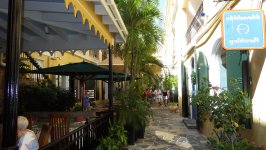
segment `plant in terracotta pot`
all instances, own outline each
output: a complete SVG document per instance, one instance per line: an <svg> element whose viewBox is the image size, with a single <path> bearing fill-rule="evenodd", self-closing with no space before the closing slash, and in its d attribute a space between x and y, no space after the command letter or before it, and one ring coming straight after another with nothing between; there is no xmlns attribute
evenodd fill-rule
<svg viewBox="0 0 266 150"><path fill-rule="evenodd" d="M75 104L71 110L71 111L76 112L82 112L83 111L82 104L79 102L75 103ZM76 118L76 121L79 122L84 121L85 120L84 116L80 115L79 114Z"/></svg>

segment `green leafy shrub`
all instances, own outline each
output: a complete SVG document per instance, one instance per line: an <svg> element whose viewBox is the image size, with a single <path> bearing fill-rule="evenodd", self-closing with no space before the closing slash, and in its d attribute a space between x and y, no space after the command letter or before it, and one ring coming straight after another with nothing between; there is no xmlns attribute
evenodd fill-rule
<svg viewBox="0 0 266 150"><path fill-rule="evenodd" d="M196 96L192 97L192 104L198 107L199 119L202 122L208 119L212 122L214 126L214 130L213 130L217 137L217 141L212 139L210 142L215 148L220 150L227 149L235 149L244 145L245 145L245 141L242 140L239 131L240 128L245 128L245 120L249 119L251 115L251 109L252 105L247 94L242 91L237 85L237 81L234 79L230 81L232 87L228 90L220 89L220 88L205 84L206 85L202 84Z"/></svg>
<svg viewBox="0 0 266 150"><path fill-rule="evenodd" d="M75 103L75 104L71 110L76 112L77 111L83 111L82 105L79 101L78 103Z"/></svg>
<svg viewBox="0 0 266 150"><path fill-rule="evenodd" d="M61 90L57 88L43 86L29 85L22 85L24 86L20 86L19 99L20 106L19 110L23 112L24 111L68 111L74 105L75 101L74 95L70 93L71 92L65 90Z"/></svg>
<svg viewBox="0 0 266 150"><path fill-rule="evenodd" d="M196 83L196 72L194 71L193 70L190 77L191 78L191 82L194 86Z"/></svg>
<svg viewBox="0 0 266 150"><path fill-rule="evenodd" d="M177 86L178 84L177 77L173 76L174 75L170 75L168 76L164 79L163 86L165 89L171 90L172 88Z"/></svg>
<svg viewBox="0 0 266 150"><path fill-rule="evenodd" d="M258 145L254 143L249 142L247 139L241 139L233 142L232 145L233 143L233 148L232 148L230 143L224 141L220 141L220 142L214 137L208 137L208 139L210 143L212 149L223 150L233 150L231 149L238 150L263 150L264 146L262 145Z"/></svg>
<svg viewBox="0 0 266 150"><path fill-rule="evenodd" d="M113 126L110 122L109 132L109 136L100 140L100 144L97 148L97 150L118 150L122 149L123 146L127 145L127 139L126 132L122 126L118 124L114 124Z"/></svg>
<svg viewBox="0 0 266 150"><path fill-rule="evenodd" d="M93 101L90 103L91 107L95 108L96 106L96 101Z"/></svg>
<svg viewBox="0 0 266 150"><path fill-rule="evenodd" d="M119 115L118 121L122 124L125 125L129 125L135 128L136 129L140 129L145 128L149 120L149 117L153 116L152 115L152 110L151 112L150 107L147 102L147 101L144 100L143 93L144 89L141 84L141 83L136 82L134 83L132 82L129 87L129 89L123 92L118 95L116 95L116 99L118 102L118 104L116 109Z"/></svg>

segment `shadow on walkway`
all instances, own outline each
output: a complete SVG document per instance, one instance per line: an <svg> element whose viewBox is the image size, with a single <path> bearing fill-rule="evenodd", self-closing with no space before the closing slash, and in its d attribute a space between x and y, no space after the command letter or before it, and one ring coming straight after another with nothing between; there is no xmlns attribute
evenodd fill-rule
<svg viewBox="0 0 266 150"><path fill-rule="evenodd" d="M134 145L130 145L126 148L129 150L207 150L209 149L207 145L207 139L196 130L198 129L189 129L184 125L183 120L184 118L179 115L181 114L170 112L169 107L152 107L154 115L154 119L150 121L149 127L146 127L145 138L143 139L139 139Z"/></svg>

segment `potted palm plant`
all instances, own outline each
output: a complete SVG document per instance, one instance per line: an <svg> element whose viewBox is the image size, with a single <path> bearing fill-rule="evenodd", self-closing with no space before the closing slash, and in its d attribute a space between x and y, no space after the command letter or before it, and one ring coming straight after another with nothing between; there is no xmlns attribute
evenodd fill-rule
<svg viewBox="0 0 266 150"><path fill-rule="evenodd" d="M117 111L119 115L118 118L118 122L119 122L124 125L128 133L128 144L129 144L133 145L135 141L137 135L137 131L143 134L145 127L147 124L150 116L152 115L148 105L146 101L144 101L141 84L136 82L132 82L129 87L129 89L121 94L117 95L116 98L119 102L117 106Z"/></svg>
<svg viewBox="0 0 266 150"><path fill-rule="evenodd" d="M127 139L126 132L123 127L119 124L114 124L112 125L110 121L109 125L110 123L109 131L109 135L107 137L103 138L100 140L100 144L97 148L97 150L119 150L123 148L127 143Z"/></svg>

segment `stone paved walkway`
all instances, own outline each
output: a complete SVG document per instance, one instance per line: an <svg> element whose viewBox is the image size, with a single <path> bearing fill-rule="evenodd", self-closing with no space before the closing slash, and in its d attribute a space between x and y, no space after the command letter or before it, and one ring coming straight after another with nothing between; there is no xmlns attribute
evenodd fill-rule
<svg viewBox="0 0 266 150"><path fill-rule="evenodd" d="M187 128L182 121L184 119L177 113L170 112L169 107L153 107L152 109L154 113L154 120L151 121L149 126L146 128L145 135L145 139L138 139L135 145L130 145L126 148L129 150L210 150L207 146L207 142L206 138L202 135L200 135L196 129L187 129Z"/></svg>

